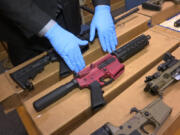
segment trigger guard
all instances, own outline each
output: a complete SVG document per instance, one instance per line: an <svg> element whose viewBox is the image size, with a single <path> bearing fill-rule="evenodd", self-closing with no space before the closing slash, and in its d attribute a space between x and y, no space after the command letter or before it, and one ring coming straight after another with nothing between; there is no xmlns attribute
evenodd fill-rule
<svg viewBox="0 0 180 135"><path fill-rule="evenodd" d="M102 86L105 86L109 84L115 80L112 78L110 78L110 80L106 82L107 81L102 80L106 78L101 78L99 79L101 83L102 82L105 84Z"/></svg>
<svg viewBox="0 0 180 135"><path fill-rule="evenodd" d="M149 134L144 128L145 125L142 125L140 128L144 133Z"/></svg>
<svg viewBox="0 0 180 135"><path fill-rule="evenodd" d="M153 122L149 121L148 121L142 125L141 126L140 128L145 134L149 134L149 132L147 132L144 128L144 126L148 125L148 124L153 126L156 127L156 126Z"/></svg>

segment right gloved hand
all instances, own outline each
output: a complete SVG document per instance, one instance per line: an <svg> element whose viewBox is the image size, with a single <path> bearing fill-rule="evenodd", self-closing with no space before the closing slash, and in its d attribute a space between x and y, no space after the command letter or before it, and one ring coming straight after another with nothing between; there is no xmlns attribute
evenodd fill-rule
<svg viewBox="0 0 180 135"><path fill-rule="evenodd" d="M46 39L47 37L48 39L56 51L64 60L71 70L76 72L76 73L82 70L85 66L85 62L84 60L79 46L83 46L88 44L88 41L82 40L81 40L71 33L67 31L57 24L55 24L52 28L48 30L48 31L45 35Z"/></svg>

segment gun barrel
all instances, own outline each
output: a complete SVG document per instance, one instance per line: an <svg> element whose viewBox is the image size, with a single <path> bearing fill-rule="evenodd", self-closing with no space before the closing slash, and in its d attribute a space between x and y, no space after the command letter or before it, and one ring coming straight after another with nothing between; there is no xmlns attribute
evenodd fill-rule
<svg viewBox="0 0 180 135"><path fill-rule="evenodd" d="M127 13L119 18L115 20L114 19L114 24L115 24L120 21L133 14L139 11L139 8L136 8L132 10Z"/></svg>
<svg viewBox="0 0 180 135"><path fill-rule="evenodd" d="M116 56L120 62L124 62L125 61L132 56L140 51L144 48L149 44L149 41L147 41L151 38L150 35L142 35L138 37L133 40L122 47L113 52L112 54Z"/></svg>

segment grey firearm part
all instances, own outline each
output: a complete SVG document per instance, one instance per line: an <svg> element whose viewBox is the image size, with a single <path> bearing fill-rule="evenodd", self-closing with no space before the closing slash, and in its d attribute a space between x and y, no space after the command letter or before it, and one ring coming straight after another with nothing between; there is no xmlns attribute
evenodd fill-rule
<svg viewBox="0 0 180 135"><path fill-rule="evenodd" d="M134 112L138 113L137 114L129 120L119 127L117 127L111 124L112 123L107 123L103 126L91 134L92 135L145 135L150 134L143 128L148 125L152 125L154 128L154 130L151 134L155 135L160 127L169 116L172 110L169 106L168 106L159 98L147 106L142 110L137 110L136 108L132 108L130 113Z"/></svg>
<svg viewBox="0 0 180 135"><path fill-rule="evenodd" d="M163 59L165 62L159 66L158 67L158 72L154 73L152 76L147 76L145 81L146 85L144 89L145 92L149 92L153 95L158 95L162 96L163 93L166 87L167 87L172 83L178 80L180 73L180 60L178 60L173 56L169 53L166 53L163 58Z"/></svg>

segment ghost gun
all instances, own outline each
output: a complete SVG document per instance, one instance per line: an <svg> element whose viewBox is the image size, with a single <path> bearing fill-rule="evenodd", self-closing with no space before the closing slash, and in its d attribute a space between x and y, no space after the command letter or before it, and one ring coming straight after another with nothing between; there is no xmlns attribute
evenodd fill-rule
<svg viewBox="0 0 180 135"><path fill-rule="evenodd" d="M56 62L56 61L60 63L59 72L60 77L64 77L68 76L71 72L71 71L62 58L52 49L49 49L44 56L36 60L25 66L10 74L11 78L22 88L25 90L29 90L29 91L34 89L34 87L32 81L36 76L44 70L44 67L50 63ZM89 46L88 45L81 48L81 52L83 53L88 50Z"/></svg>
<svg viewBox="0 0 180 135"><path fill-rule="evenodd" d="M147 84L145 88L144 87L145 92L149 92L153 95L158 95L162 96L162 94L166 87L167 87L172 83L177 80L179 80L180 76L180 60L174 59L176 58L169 53L167 53L163 56L163 60L166 62L157 67L158 71L151 76L147 76L145 82Z"/></svg>
<svg viewBox="0 0 180 135"><path fill-rule="evenodd" d="M75 88L79 88L81 89L85 88L89 88L91 92L91 104L92 110L102 107L105 103L103 96L102 90L101 89L102 87L111 83L119 77L124 71L124 65L121 63L128 59L132 56L139 52L146 47L149 43L150 36L148 35L141 35L129 42L125 45L119 48L112 53L105 56L88 66L77 74L74 78L74 79L58 88L37 100L33 103L34 108L36 111L40 111L44 109L58 100L62 98L70 92Z"/></svg>
<svg viewBox="0 0 180 135"><path fill-rule="evenodd" d="M103 126L97 130L93 133L90 135L145 135L149 134L144 127L150 125L154 127L154 130L152 134L155 134L161 126L166 119L167 119L171 112L172 111L170 107L169 107L159 98L150 104L142 110L138 110L137 108L132 108L130 112L130 113L134 112L138 113L135 116L119 127L113 126L112 124L108 123L107 123Z"/></svg>
<svg viewBox="0 0 180 135"><path fill-rule="evenodd" d="M160 11L163 3L166 1L172 1L176 4L180 4L180 0L148 0L148 1L143 3L142 6L145 10L146 9L156 11Z"/></svg>

